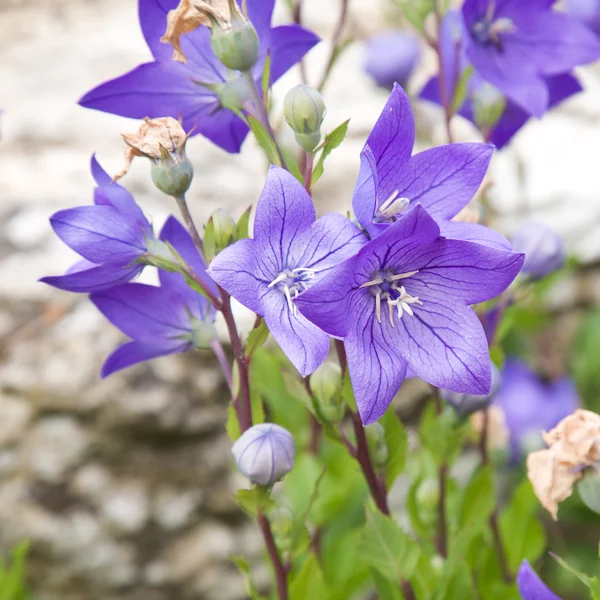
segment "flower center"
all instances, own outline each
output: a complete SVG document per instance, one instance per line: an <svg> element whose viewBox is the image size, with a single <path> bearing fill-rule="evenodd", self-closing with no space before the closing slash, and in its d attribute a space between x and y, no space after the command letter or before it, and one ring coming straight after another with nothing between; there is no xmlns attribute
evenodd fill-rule
<svg viewBox="0 0 600 600"><path fill-rule="evenodd" d="M509 18L503 18L493 19L495 4L494 2L490 2L487 13L484 17L475 23L471 30L471 34L476 43L482 46L493 46L500 52L504 52L504 45L500 34L513 33L517 30L514 24Z"/></svg>
<svg viewBox="0 0 600 600"><path fill-rule="evenodd" d="M295 268L282 271L277 276L267 287L271 288L275 287L286 296L289 308L294 316L297 312L297 308L293 301L299 294L307 290L309 286L309 282L315 275L315 270L306 268Z"/></svg>
<svg viewBox="0 0 600 600"><path fill-rule="evenodd" d="M399 192L396 190L382 203L376 211L373 221L376 223L387 223L395 221L396 217L410 204L410 199L403 197L398 197Z"/></svg>
<svg viewBox="0 0 600 600"><path fill-rule="evenodd" d="M375 310L377 321L381 324L381 305L382 301L386 301L388 308L388 315L391 326L395 328L394 315L394 309L395 307L399 318L402 318L404 312L413 317L413 310L410 305L413 304L423 304L418 297L414 297L409 294L403 286L398 283L400 280L408 278L418 273L418 270L401 274L395 274L389 270L385 270L374 273L371 280L361 285L360 288L368 288L370 292L375 298Z"/></svg>

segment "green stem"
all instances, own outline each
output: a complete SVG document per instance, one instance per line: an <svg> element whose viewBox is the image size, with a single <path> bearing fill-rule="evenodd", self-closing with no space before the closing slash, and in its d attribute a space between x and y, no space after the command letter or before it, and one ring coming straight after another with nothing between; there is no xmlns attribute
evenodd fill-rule
<svg viewBox="0 0 600 600"><path fill-rule="evenodd" d="M190 234L196 246L201 254L203 254L203 245L202 240L199 234L192 217L184 194L180 196L173 196Z"/></svg>

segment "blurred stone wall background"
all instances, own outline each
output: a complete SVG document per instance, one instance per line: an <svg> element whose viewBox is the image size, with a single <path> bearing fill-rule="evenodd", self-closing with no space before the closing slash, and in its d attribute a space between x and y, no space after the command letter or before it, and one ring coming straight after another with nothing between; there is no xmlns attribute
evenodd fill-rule
<svg viewBox="0 0 600 600"><path fill-rule="evenodd" d="M122 340L85 298L59 292L36 282L40 276L63 272L73 257L51 232L47 217L56 210L90 202L93 192L88 160L94 151L109 173L121 168L122 152L119 133L136 130L136 122L79 108L75 102L87 89L150 58L137 23L135 0L0 0L0 341L0 551L27 537L32 540L31 569L35 600L198 600L243 598L241 580L227 558L230 553L259 557L262 541L234 506L230 493L244 482L230 472L229 443L225 434L226 387L210 355L193 354L156 360L101 381L98 375L102 360ZM600 168L600 73L597 67L582 71L587 92L523 131L513 146L494 159L492 197L506 232L527 214L535 214L564 233L573 253L592 264L600 255ZM358 165L358 153L387 96L361 73L362 47L357 43L342 57L325 93L328 109L326 131L351 116L349 139L329 158L325 175L314 192L320 211L348 209ZM197 136L187 146L197 171L190 193L192 211L200 224L220 205L237 216L259 196L264 158L250 139L239 156L229 156ZM556 327L556 336L572 330L569 306L593 302L600 293L600 281L593 267L557 288L552 300L564 316L566 328ZM159 226L174 206L151 185L148 165L140 159L123 182ZM360 39L391 24L384 0L368 3L352 0L347 34ZM305 23L328 40L337 20L339 0L305 0ZM422 131L440 143L444 140L439 111L419 106ZM308 72L313 83L330 49L325 41L308 57ZM296 73L288 75L275 89L276 103L297 77ZM463 124L458 126L459 138L473 139L473 131ZM426 59L415 84L425 79L430 60ZM278 6L277 19L289 19L284 6ZM265 581L269 574L258 566L257 579Z"/></svg>

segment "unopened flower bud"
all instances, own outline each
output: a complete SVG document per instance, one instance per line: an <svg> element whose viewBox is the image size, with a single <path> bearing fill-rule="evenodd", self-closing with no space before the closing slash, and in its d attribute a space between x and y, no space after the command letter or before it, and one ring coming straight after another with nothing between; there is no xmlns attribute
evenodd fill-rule
<svg viewBox="0 0 600 600"><path fill-rule="evenodd" d="M217 253L221 251L230 245L235 241L237 228L236 223L226 210L218 208L212 213L209 219L213 223L214 232L215 248Z"/></svg>
<svg viewBox="0 0 600 600"><path fill-rule="evenodd" d="M375 36L366 40L366 53L365 70L377 85L391 90L395 82L405 87L419 59L420 52L418 39L412 34L400 31Z"/></svg>
<svg viewBox="0 0 600 600"><path fill-rule="evenodd" d="M506 107L506 100L502 93L494 86L487 82L484 83L474 91L472 95L473 103L474 119L479 128L486 130L490 130L495 126L502 115Z"/></svg>
<svg viewBox="0 0 600 600"><path fill-rule="evenodd" d="M213 319L208 317L206 320L194 319L192 325L191 340L195 347L201 349L208 349L212 347L213 343L217 338L217 334Z"/></svg>
<svg viewBox="0 0 600 600"><path fill-rule="evenodd" d="M442 389L440 392L442 399L453 407L461 415L466 416L488 407L500 386L501 380L501 376L499 370L492 364L492 380L490 394L486 395L476 395L460 393Z"/></svg>
<svg viewBox="0 0 600 600"><path fill-rule="evenodd" d="M312 152L319 142L321 137L320 128L325 115L326 109L322 96L316 89L304 84L299 84L287 92L284 101L284 115L289 126L295 131L298 144L308 152Z"/></svg>
<svg viewBox="0 0 600 600"><path fill-rule="evenodd" d="M512 241L514 251L525 253L525 260L521 272L533 278L541 278L561 268L565 264L566 252L562 237L553 229L539 222L527 222L521 226L513 236Z"/></svg>
<svg viewBox="0 0 600 600"><path fill-rule="evenodd" d="M229 69L240 71L247 71L255 65L259 56L259 42L257 33L252 23L240 12L235 0L229 0L230 22L226 23L214 20L211 29L211 46L217 58Z"/></svg>
<svg viewBox="0 0 600 600"><path fill-rule="evenodd" d="M341 393L342 378L340 366L331 362L325 362L310 376L310 386L318 405L319 411L326 420L330 422L338 422L343 418L345 411L345 404L342 398Z"/></svg>
<svg viewBox="0 0 600 600"><path fill-rule="evenodd" d="M189 188L193 178L193 166L189 159L185 156L174 160L167 156L163 159L153 163L151 167L151 177L154 184L158 189L168 195L175 196L183 196Z"/></svg>
<svg viewBox="0 0 600 600"><path fill-rule="evenodd" d="M376 422L368 425L364 428L370 457L373 463L377 467L384 467L388 461L389 453L385 437L385 431L383 427L380 423Z"/></svg>
<svg viewBox="0 0 600 600"><path fill-rule="evenodd" d="M287 474L293 467L295 455L295 446L293 437L285 428L272 423L262 423L251 427L243 433L241 437L233 444L232 451L239 471L253 483L262 486L270 486Z"/></svg>

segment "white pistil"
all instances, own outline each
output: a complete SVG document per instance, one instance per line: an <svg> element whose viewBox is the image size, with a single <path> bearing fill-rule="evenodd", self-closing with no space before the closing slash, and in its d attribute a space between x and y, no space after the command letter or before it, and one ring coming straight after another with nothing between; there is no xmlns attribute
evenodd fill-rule
<svg viewBox="0 0 600 600"><path fill-rule="evenodd" d="M303 292L307 290L309 286L306 281L312 279L316 273L314 269L299 267L279 273L275 279L267 285L269 289L278 286L279 291L283 291L285 296L291 313L295 316L297 313L297 308L293 301L298 296Z"/></svg>
<svg viewBox="0 0 600 600"><path fill-rule="evenodd" d="M398 198L399 192L396 190L383 202L377 211L377 216L390 219L397 215L410 204L410 200L404 197Z"/></svg>

